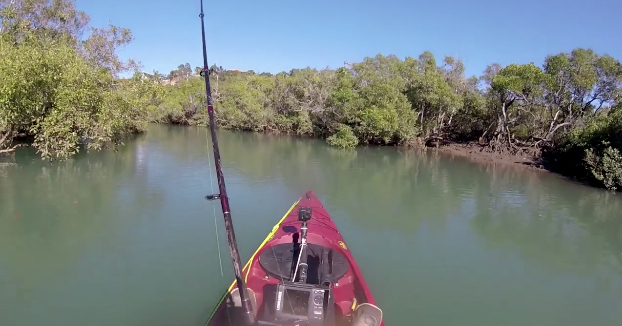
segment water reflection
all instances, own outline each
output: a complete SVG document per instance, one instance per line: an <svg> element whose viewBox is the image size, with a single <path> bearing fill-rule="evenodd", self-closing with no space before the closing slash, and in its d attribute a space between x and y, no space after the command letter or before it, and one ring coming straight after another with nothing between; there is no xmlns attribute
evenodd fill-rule
<svg viewBox="0 0 622 326"><path fill-rule="evenodd" d="M557 177L512 166L478 163L429 151L383 148L333 149L318 140L218 131L241 257L248 258L279 216L308 188L314 189L337 222L385 313L387 324L455 325L458 319L462 325L612 325L622 318L618 308L622 301L622 225L620 196L570 183ZM36 324L44 321L66 325L145 324L178 324L201 325L231 279L231 265L226 258L226 244L221 215L216 216L223 259L224 278L220 272L211 204L202 199L217 182L210 183L211 148L207 129L152 125L148 133L115 152L80 154L72 162L47 164L25 151L15 157L18 166L3 167L0 173L0 289L0 309L9 307L14 319L7 324ZM83 312L68 311L79 305Z"/></svg>
<svg viewBox="0 0 622 326"><path fill-rule="evenodd" d="M232 171L228 175L242 175L246 182L260 182L269 179L284 183L290 192L298 194L312 187L332 210L334 216L343 213L344 218L354 219L357 226L372 229L377 232L384 230L412 235L423 222L440 233L445 229L449 219L468 219L473 230L495 248L519 251L527 259L534 260L553 268L569 271L593 270L605 262L619 264L622 251L622 220L618 217L622 208L622 199L620 195L571 183L556 176L532 171L522 167L503 164L472 162L467 159L439 154L435 151L397 150L393 148L361 148L354 150L341 150L327 147L320 141L288 137L220 131L220 143L224 167ZM207 130L200 128L181 128L174 132L169 128L158 128L153 133L163 132L166 136L156 136L158 140L172 145L160 145L180 160L207 159ZM587 254L599 251L599 255Z"/></svg>
<svg viewBox="0 0 622 326"><path fill-rule="evenodd" d="M267 202L279 203L278 196L296 197L309 187L315 189L342 230L381 302L385 303L388 321L404 322L412 318L405 313L414 304L425 310L419 317L431 324L442 325L460 319L467 325L490 324L557 323L563 319L566 324L579 325L588 318L596 318L603 324L620 317L610 305L622 302L621 254L622 250L622 221L616 213L622 210L621 196L571 183L556 176L502 164L484 164L431 151L399 150L392 148L362 148L346 151L329 148L321 141L295 138L220 131L220 141L226 173L240 183L266 183L283 185L281 190L268 194ZM187 152L172 148L181 161L197 159L198 152L207 145L206 136L187 139L192 129L167 136L172 145L182 142L198 150ZM571 307L585 306L561 319L559 314L569 308L548 306L548 311L537 308L535 298L563 301L569 295L577 297L567 303ZM417 288L427 300L413 299L410 289ZM450 302L462 308L440 312ZM278 218L269 216L260 222L268 225ZM498 305L509 300L515 308ZM412 280L405 284L386 280ZM523 317L524 311L531 311L532 317ZM593 293L589 286L592 282L597 286ZM597 292L608 293L606 297L598 297ZM484 311L494 306L497 312ZM566 280L565 276L575 277L573 281ZM470 297L468 303L459 299Z"/></svg>
<svg viewBox="0 0 622 326"><path fill-rule="evenodd" d="M60 281L73 274L93 248L103 243L110 244L108 249L122 256L128 244L126 238L118 236L133 218L134 207L141 207L142 212L148 214L151 208L157 209L158 197L148 197L153 188L147 191L145 180L135 173L135 153L130 147L117 152L104 152L78 155L75 159L59 163L42 162L33 151L22 151L16 158L18 165L4 168L4 177L0 177L0 265L3 299L11 301L2 304L6 309L16 302L29 302L38 298L31 295L41 288Z"/></svg>
<svg viewBox="0 0 622 326"><path fill-rule="evenodd" d="M502 165L472 163L473 167L481 170L490 176L489 182L482 182L471 188L476 203L471 225L478 234L489 242L491 246L519 252L524 259L531 260L563 272L592 273L604 264L620 271L622 219L614 213L622 210L622 201L620 195L571 183L551 175L527 171L521 167Z"/></svg>

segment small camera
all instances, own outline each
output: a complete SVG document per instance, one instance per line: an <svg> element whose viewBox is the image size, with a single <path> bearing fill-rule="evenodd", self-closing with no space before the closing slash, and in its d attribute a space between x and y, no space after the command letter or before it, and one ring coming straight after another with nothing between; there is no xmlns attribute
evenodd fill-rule
<svg viewBox="0 0 622 326"><path fill-rule="evenodd" d="M298 220L304 222L309 221L312 217L312 209L310 208L305 207L301 207L298 212Z"/></svg>

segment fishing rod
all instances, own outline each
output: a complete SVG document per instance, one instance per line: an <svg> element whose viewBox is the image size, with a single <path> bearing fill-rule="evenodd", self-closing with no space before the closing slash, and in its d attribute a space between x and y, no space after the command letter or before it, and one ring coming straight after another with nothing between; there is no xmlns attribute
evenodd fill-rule
<svg viewBox="0 0 622 326"><path fill-rule="evenodd" d="M215 164L217 178L219 190L219 194L207 195L206 199L211 200L220 199L228 241L230 255L232 262L237 286L241 300L241 304L247 318L248 325L252 325L255 321L251 303L247 295L246 286L242 276L242 269L240 261L240 257L235 236L222 168L215 126L213 103L209 78L209 68L207 58L203 5L203 0L200 0L200 13L202 33L203 59L203 68L200 74L205 79L205 86L207 101L207 107Z"/></svg>

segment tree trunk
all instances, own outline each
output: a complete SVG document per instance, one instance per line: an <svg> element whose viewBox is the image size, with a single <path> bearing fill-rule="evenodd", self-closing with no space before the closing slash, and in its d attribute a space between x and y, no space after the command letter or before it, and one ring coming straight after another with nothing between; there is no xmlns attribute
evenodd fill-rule
<svg viewBox="0 0 622 326"><path fill-rule="evenodd" d="M0 137L0 149L6 148L4 149L8 151L12 151L11 144L12 144L13 136L13 131L11 127ZM0 153L2 153L1 150Z"/></svg>

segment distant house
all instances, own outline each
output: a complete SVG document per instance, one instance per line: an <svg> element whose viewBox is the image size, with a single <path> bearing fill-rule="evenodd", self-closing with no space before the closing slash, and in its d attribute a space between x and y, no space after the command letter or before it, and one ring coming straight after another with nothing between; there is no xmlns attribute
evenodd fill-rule
<svg viewBox="0 0 622 326"><path fill-rule="evenodd" d="M183 80L186 80L192 78L197 78L201 76L197 74L183 75L172 74L174 75L165 75L159 74L160 83L164 85L174 85L178 83ZM144 72L140 72L140 78L145 80L149 79L155 82L157 79L155 74L151 74ZM235 70L238 71L240 70Z"/></svg>
<svg viewBox="0 0 622 326"><path fill-rule="evenodd" d="M145 72L141 72L140 74L142 79L148 79L155 80L155 75L150 74Z"/></svg>
<svg viewBox="0 0 622 326"><path fill-rule="evenodd" d="M162 79L162 84L167 85L175 85L178 81L179 83L180 78L179 78L173 77L175 78L166 78Z"/></svg>

